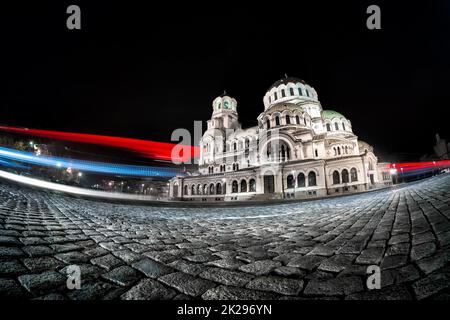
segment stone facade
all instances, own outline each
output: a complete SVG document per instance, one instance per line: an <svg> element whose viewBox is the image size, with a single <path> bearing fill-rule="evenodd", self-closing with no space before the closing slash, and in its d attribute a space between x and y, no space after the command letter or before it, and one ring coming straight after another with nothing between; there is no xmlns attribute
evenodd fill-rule
<svg viewBox="0 0 450 320"><path fill-rule="evenodd" d="M213 111L211 119L207 123L207 128L200 142L200 156L197 173L191 175L175 177L170 182L170 198L197 201L222 201L320 197L335 194L365 191L378 186L391 184L391 178L387 164L379 163L372 146L362 141L353 133L351 121L338 112L330 110L323 110L315 89L299 79L287 77L276 82L266 93L263 100L265 109L257 118L258 126L243 129L239 123L236 100L224 94L213 101Z"/></svg>

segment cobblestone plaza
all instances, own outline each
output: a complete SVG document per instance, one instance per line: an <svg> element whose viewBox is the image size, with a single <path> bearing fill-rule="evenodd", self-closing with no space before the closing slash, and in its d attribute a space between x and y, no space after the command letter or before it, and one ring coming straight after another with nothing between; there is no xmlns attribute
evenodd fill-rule
<svg viewBox="0 0 450 320"><path fill-rule="evenodd" d="M450 290L450 175L446 174L418 182L372 192L322 200L261 206L206 208L178 208L139 206L99 202L23 188L0 182L0 296L26 299L328 299L449 299ZM381 269L381 289L368 290L366 285L368 265L379 265ZM66 286L68 265L78 265L81 269L81 289L70 290Z"/></svg>

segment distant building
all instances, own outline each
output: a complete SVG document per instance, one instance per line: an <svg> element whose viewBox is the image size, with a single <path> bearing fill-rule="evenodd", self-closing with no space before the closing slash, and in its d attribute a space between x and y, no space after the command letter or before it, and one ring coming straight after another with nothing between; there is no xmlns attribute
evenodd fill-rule
<svg viewBox="0 0 450 320"><path fill-rule="evenodd" d="M450 143L446 143L448 142L444 139L441 139L439 135L440 134L436 134L436 144L434 147L434 151L438 158L441 159L450 159L449 151L450 149Z"/></svg>
<svg viewBox="0 0 450 320"><path fill-rule="evenodd" d="M264 110L258 117L258 126L243 129L238 120L237 101L231 97L224 94L213 101L213 111L211 119L207 123L207 129L200 142L200 156L197 175L172 178L170 182L170 197L174 199L206 201L221 201L288 198L306 198L362 191L381 185L390 184L392 180L387 165L378 164L378 160L373 151L373 147L362 141L353 133L351 121L338 112L331 110L323 110L315 89L298 78L286 77L273 84L268 90L263 98Z"/></svg>

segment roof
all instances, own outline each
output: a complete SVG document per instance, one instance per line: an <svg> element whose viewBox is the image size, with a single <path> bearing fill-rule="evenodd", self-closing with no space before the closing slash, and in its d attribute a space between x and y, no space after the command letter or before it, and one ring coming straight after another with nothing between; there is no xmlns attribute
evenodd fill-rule
<svg viewBox="0 0 450 320"><path fill-rule="evenodd" d="M305 84L305 81L301 79L294 77L285 77L275 82L268 90L269 92L272 88L280 86L281 84L296 83L300 83L298 82Z"/></svg>
<svg viewBox="0 0 450 320"><path fill-rule="evenodd" d="M347 119L341 113L331 110L323 110L322 115L323 118L326 119L338 118L342 118Z"/></svg>

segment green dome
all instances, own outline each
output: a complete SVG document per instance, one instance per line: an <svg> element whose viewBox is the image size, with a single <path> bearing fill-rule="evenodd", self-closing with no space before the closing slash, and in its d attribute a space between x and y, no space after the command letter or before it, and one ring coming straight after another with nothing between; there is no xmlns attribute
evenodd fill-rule
<svg viewBox="0 0 450 320"><path fill-rule="evenodd" d="M342 118L346 119L343 115L338 112L331 110L323 110L322 115L323 118L326 119L338 118Z"/></svg>

